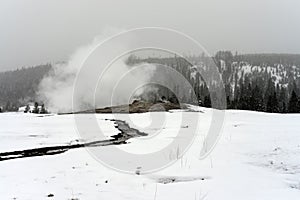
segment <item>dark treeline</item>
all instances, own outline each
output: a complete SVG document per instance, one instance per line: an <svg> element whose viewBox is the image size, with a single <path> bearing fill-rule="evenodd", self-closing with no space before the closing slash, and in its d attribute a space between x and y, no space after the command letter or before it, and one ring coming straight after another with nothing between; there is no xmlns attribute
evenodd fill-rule
<svg viewBox="0 0 300 200"><path fill-rule="evenodd" d="M27 68L18 69L13 71L3 72L0 73L0 106L2 111L14 111L18 110L19 106L27 105L30 102L36 102L36 93L38 89L38 86L43 77L49 72L51 68L51 64L47 64L43 65Z"/></svg>
<svg viewBox="0 0 300 200"><path fill-rule="evenodd" d="M225 88L227 99L227 107L230 109L237 109L261 111L276 113L300 113L300 102L298 97L299 93L300 77L300 55L276 54L264 54L242 55L235 54L234 56L229 51L224 51L216 53L215 60L222 74L223 80L225 83Z"/></svg>
<svg viewBox="0 0 300 200"><path fill-rule="evenodd" d="M143 59L133 56L128 60L129 63L134 64L142 62L155 63L171 66L183 75L191 84L198 99L198 104L207 107L211 107L211 98L214 98L214 88L218 87L214 81L215 74L212 74L211 68L212 62L217 66L222 78L224 84L228 109L235 109L259 111L278 113L300 113L300 102L299 98L300 92L300 55L278 54L258 54L240 55L236 52L234 56L230 51L219 51L213 58L202 56L193 56L186 58L175 57L157 58L149 58ZM196 104L186 96L177 98L183 102ZM195 65L200 66L201 71L200 73L195 70ZM202 75L211 78L204 81Z"/></svg>
<svg viewBox="0 0 300 200"><path fill-rule="evenodd" d="M241 55L237 53L232 54L230 51L219 51L213 58L202 55L184 58L176 56L156 58L139 58L133 55L129 58L127 62L132 65L137 63L144 62L166 65L170 66L184 76L190 83L197 98L196 102L186 90L188 89L176 84L170 88L157 87L156 94L152 94L152 99L163 96L172 101L177 101L199 105L207 107L211 107L212 102L220 95L215 88L219 87L215 81L215 77L220 76L211 69L216 65L221 75L224 84L227 106L230 109L237 109L281 113L300 113L300 55L280 54L257 54ZM0 73L0 111L15 111L20 106L26 105L30 102L37 102L36 95L40 81L52 69L50 64L27 68L23 68L18 70ZM175 94L170 91L174 91L180 95L175 97ZM195 66L200 67L200 74ZM160 71L156 74L162 74ZM203 76L206 76L205 82Z"/></svg>

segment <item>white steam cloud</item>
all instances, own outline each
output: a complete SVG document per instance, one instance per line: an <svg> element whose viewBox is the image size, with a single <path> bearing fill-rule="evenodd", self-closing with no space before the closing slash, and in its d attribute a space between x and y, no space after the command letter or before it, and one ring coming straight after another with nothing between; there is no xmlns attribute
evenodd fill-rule
<svg viewBox="0 0 300 200"><path fill-rule="evenodd" d="M42 100L51 112L65 112L89 109L96 107L100 107L111 106L112 104L127 104L131 97L136 91L137 86L142 86L148 83L155 70L155 66L148 64L140 64L144 67L134 67L136 70L125 64L126 56L124 56L112 64L106 71L104 69L107 66L98 66L99 60L104 59L108 56L103 54L97 56L97 59L93 60L89 60L89 65L97 65L97 68L92 67L90 73L83 73L80 78L86 80L84 85L76 88L77 92L76 98L76 102L81 102L72 108L72 103L74 99L73 92L75 80L85 60L96 47L105 39L112 34L112 31L97 37L92 43L76 50L74 54L70 58L68 62L54 65L52 71L40 82L38 96ZM125 52L130 50L130 40L121 44L110 43L110 48L114 49L118 48ZM90 80L100 77L91 77L99 72L99 67L101 71L105 71L105 72L99 83L96 91L91 88L96 88L95 81ZM114 100L110 100L112 96Z"/></svg>

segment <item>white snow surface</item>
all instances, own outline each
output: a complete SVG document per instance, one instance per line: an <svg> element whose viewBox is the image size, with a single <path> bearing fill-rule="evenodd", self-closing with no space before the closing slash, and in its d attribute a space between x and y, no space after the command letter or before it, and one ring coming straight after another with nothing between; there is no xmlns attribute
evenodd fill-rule
<svg viewBox="0 0 300 200"><path fill-rule="evenodd" d="M10 160L0 162L0 199L40 200L45 199L96 199L104 199L121 200L125 199L154 200L211 199L250 200L256 199L267 200L291 200L300 198L300 114L270 114L247 111L239 111L227 110L221 137L212 153L203 160L199 159L203 137L210 126L212 109L198 108L198 112L189 113L189 117L200 117L200 123L196 138L187 153L174 164L160 171L150 174L141 175L120 173L103 165L93 158L87 150L83 148L70 150L61 154ZM76 129L73 115L41 115L18 113L1 113L0 118L0 152L19 150L48 146L63 145L82 141ZM191 130L195 124L181 124L181 112L177 110L177 112L161 113L130 114L129 125L151 135L141 138L130 139L128 144L119 145L118 148L128 152L142 154L157 151L169 144L176 135L178 129ZM104 120L114 118L109 114L97 114L96 117L99 124L106 134L105 138L89 138L84 140L104 139L119 132L112 121ZM163 128L148 126L151 122L151 118L161 116L167 117ZM175 177L179 182L164 184L157 181L165 178L167 180ZM125 119L124 114L114 116L119 119Z"/></svg>

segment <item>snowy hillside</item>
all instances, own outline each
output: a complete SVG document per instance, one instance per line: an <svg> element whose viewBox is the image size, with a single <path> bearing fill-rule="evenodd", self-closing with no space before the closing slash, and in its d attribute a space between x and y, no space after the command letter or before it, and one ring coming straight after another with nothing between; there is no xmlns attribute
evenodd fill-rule
<svg viewBox="0 0 300 200"><path fill-rule="evenodd" d="M272 65L264 64L258 65L254 65L247 62L233 62L231 66L227 66L226 65L224 61L222 59L221 64L222 73L224 73L224 71L230 67L232 67L233 72L232 75L232 81L235 81L235 79L240 80L242 77L244 80L247 75L250 79L256 79L259 77L263 77L265 76L270 78L274 81L275 85L281 86L283 87L287 87L291 80L298 80L299 77L300 79L300 68L294 65L290 66L281 64L280 63L276 63Z"/></svg>
<svg viewBox="0 0 300 200"><path fill-rule="evenodd" d="M237 54L233 55L230 51L218 51L214 57L196 56L192 56L184 58L175 57L163 58L153 58L141 59L137 58L132 64L144 62L160 64L168 66L173 68L183 75L190 83L198 99L199 105L206 107L211 107L211 98L216 98L217 94L214 90L218 88L224 88L226 94L227 108L232 109L260 111L275 113L300 113L300 56L291 54ZM195 104L194 100L187 95L177 95L180 102ZM178 90L178 85L171 88L174 91ZM216 82L221 73L222 81ZM179 87L179 90L185 91L185 89ZM298 103L298 107L293 105ZM167 96L167 94L161 94Z"/></svg>
<svg viewBox="0 0 300 200"><path fill-rule="evenodd" d="M160 200L170 199L174 200L191 199L237 199L248 199L297 200L300 195L300 143L299 126L300 114L270 114L246 111L227 111L222 136L212 154L203 160L199 160L202 137L209 127L211 119L211 109L201 108L201 112L192 112L188 114L190 118L200 117L200 126L194 142L185 155L174 164L156 173L143 175L121 173L104 166L93 158L90 153L83 148L72 149L60 154L0 161L0 199L7 199L98 199L152 199ZM82 141L75 129L74 115L38 115L19 113L5 113L0 115L0 153L33 148L77 143ZM187 133L193 128L194 124L180 124L181 111L166 113L156 112L158 113L130 114L131 122L123 115L116 115L117 119L126 120L130 126L149 134L148 136L130 139L128 143L117 146L122 150L132 153L142 154L159 150L171 142L178 132L174 131L180 129ZM100 127L105 131L107 139L118 132L113 122L104 119L112 119L111 114L97 114L96 116ZM148 127L152 117L158 118L163 115L167 118L161 132L157 133L155 125ZM109 147L94 147L103 149Z"/></svg>

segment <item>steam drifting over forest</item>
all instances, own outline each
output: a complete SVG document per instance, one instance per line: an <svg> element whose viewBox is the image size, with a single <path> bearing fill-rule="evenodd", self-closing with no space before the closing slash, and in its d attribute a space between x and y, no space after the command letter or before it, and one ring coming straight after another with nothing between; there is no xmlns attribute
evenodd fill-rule
<svg viewBox="0 0 300 200"><path fill-rule="evenodd" d="M233 54L229 51L219 51L213 58L222 76L225 87L227 102L227 108L232 109L238 109L285 113L288 112L300 112L300 105L298 96L300 95L300 55L282 54L257 54L241 55L237 53ZM46 103L46 108L48 102L40 98L40 93L44 93L41 83L53 75L53 70L61 70L67 64L63 63L58 65L53 65L49 64L0 73L0 105L4 110L9 111L17 110L19 106L23 106L31 102L37 101L41 103ZM168 66L174 69L184 76L190 83L198 99L197 103L188 93L183 93L176 97L180 102L185 103L197 104L207 107L211 107L211 98L214 98L214 94L208 92L208 86L213 87L214 82L206 83L194 67L199 65L205 72L209 74L210 68L210 59L203 56L192 56L185 58L181 58L177 56L163 57L155 57L141 58L132 54L126 61L127 68L143 63ZM150 89L145 88L145 93L139 97L145 100L152 101L162 96L171 99L174 93L161 87L152 85ZM182 91L182 88L174 83L172 91ZM66 81L63 79L54 79L52 84ZM59 90L66 86L63 84L58 84L56 89ZM152 75L154 77L160 73L157 68ZM68 86L73 86L71 81ZM57 106L65 106L63 103ZM50 87L54 85L47 85ZM74 73L70 75L74 76Z"/></svg>

